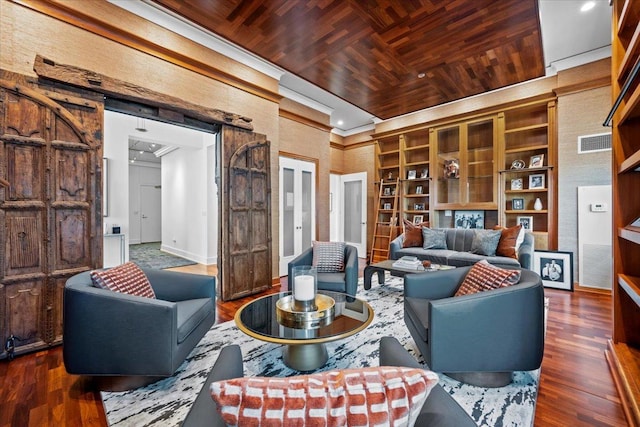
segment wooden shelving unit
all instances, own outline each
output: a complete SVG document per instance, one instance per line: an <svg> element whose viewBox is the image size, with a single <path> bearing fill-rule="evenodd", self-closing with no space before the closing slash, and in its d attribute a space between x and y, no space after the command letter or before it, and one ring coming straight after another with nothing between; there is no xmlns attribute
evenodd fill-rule
<svg viewBox="0 0 640 427"><path fill-rule="evenodd" d="M613 334L606 351L606 355L629 425L640 426L640 229L629 225L640 216L640 173L637 168L640 164L640 71L640 2L632 0L613 0L613 23L614 33L612 45L612 88L614 104L610 114L605 121L605 125L612 125L613 165L612 183L614 234L613 248L614 266L613 301Z"/></svg>
<svg viewBox="0 0 640 427"><path fill-rule="evenodd" d="M515 107L500 113L498 118L502 131L500 144L503 148L503 153L500 174L501 215L500 220L501 225L509 227L516 225L520 216L532 216L533 232L535 239L535 247L539 249L557 249L556 208L557 204L555 166L557 159L555 144L555 99ZM540 188L530 188L530 179L532 175L543 175L544 185ZM531 159L535 156L543 156L542 166L531 167ZM541 199L542 210L534 210L535 199ZM522 209L514 209L514 200L521 202ZM516 168L515 163L521 162L521 168ZM514 185L521 179L521 186Z"/></svg>

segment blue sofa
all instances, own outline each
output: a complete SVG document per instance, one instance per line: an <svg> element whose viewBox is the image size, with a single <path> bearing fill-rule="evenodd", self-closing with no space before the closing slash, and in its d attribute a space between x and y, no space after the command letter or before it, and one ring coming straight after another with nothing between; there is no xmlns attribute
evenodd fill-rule
<svg viewBox="0 0 640 427"><path fill-rule="evenodd" d="M487 256L471 253L474 231L473 229L444 229L446 236L447 249L424 249L420 247L413 247L403 248L404 234L400 235L390 243L390 259L398 259L404 256L415 256L421 260L428 260L435 264L448 265L459 267L469 266L485 258L490 263L505 268L519 267L531 270L534 250L534 238L532 233L525 231L524 240L517 251L518 259L501 256Z"/></svg>

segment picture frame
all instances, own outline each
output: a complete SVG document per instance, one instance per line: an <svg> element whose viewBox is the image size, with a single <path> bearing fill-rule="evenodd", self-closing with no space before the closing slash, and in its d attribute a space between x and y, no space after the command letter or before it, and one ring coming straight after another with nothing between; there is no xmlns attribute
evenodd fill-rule
<svg viewBox="0 0 640 427"><path fill-rule="evenodd" d="M513 198L511 202L512 202L512 210L524 210L524 199L522 198Z"/></svg>
<svg viewBox="0 0 640 427"><path fill-rule="evenodd" d="M517 216L516 223L522 226L523 229L529 231L533 231L533 216Z"/></svg>
<svg viewBox="0 0 640 427"><path fill-rule="evenodd" d="M420 175L420 178L428 178L428 168L423 168Z"/></svg>
<svg viewBox="0 0 640 427"><path fill-rule="evenodd" d="M384 203L383 206L383 210L391 210L391 203Z"/></svg>
<svg viewBox="0 0 640 427"><path fill-rule="evenodd" d="M389 187L385 187L383 191L383 195L386 196L392 195L391 194L391 188Z"/></svg>
<svg viewBox="0 0 640 427"><path fill-rule="evenodd" d="M533 175L529 175L529 189L544 189L545 187L545 174L531 174Z"/></svg>
<svg viewBox="0 0 640 427"><path fill-rule="evenodd" d="M409 170L408 172L407 179L415 179L416 177L416 170Z"/></svg>
<svg viewBox="0 0 640 427"><path fill-rule="evenodd" d="M416 193L414 194L423 194L423 187L422 185L418 185L417 187L416 185L416 191L415 189Z"/></svg>
<svg viewBox="0 0 640 427"><path fill-rule="evenodd" d="M414 206L414 210L418 211L425 210L425 204L423 203L415 203Z"/></svg>
<svg viewBox="0 0 640 427"><path fill-rule="evenodd" d="M542 283L546 287L570 291L574 290L573 277L573 253L564 251L534 250L532 270L539 274L542 279Z"/></svg>
<svg viewBox="0 0 640 427"><path fill-rule="evenodd" d="M423 222L424 215L414 215L413 220L413 224L417 225Z"/></svg>
<svg viewBox="0 0 640 427"><path fill-rule="evenodd" d="M539 154L535 155L532 155L530 159L529 168L539 168L543 167L544 158L544 154Z"/></svg>
<svg viewBox="0 0 640 427"><path fill-rule="evenodd" d="M444 163L444 178L449 179L458 179L459 177L459 163L458 159L451 159L449 160L445 160Z"/></svg>
<svg viewBox="0 0 640 427"><path fill-rule="evenodd" d="M454 227L460 229L484 229L484 223L485 215L484 211L476 210L471 211L455 211L454 216Z"/></svg>
<svg viewBox="0 0 640 427"><path fill-rule="evenodd" d="M523 188L523 179L521 178L511 179L511 185L510 189L513 190L522 190Z"/></svg>

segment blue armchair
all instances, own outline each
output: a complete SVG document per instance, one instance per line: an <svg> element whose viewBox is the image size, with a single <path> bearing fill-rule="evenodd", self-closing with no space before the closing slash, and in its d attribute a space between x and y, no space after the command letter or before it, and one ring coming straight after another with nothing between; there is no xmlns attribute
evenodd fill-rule
<svg viewBox="0 0 640 427"><path fill-rule="evenodd" d="M357 292L358 278L358 260L357 249L353 246L349 245L345 245L345 251L344 256L345 268L343 272L329 273L318 273L317 277L318 283L318 289L340 292L355 296ZM297 257L288 264L288 288L292 290L293 267L307 265L312 265L313 257L313 248L311 247L304 251Z"/></svg>

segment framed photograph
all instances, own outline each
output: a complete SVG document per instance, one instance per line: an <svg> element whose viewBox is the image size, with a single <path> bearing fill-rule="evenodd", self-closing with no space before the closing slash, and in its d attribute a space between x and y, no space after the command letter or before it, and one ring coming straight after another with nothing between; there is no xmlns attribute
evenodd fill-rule
<svg viewBox="0 0 640 427"><path fill-rule="evenodd" d="M428 178L428 168L423 168L425 169L422 169L421 173L420 178Z"/></svg>
<svg viewBox="0 0 640 427"><path fill-rule="evenodd" d="M458 159L453 159L449 160L445 160L444 163L444 178L456 179L459 178L459 163Z"/></svg>
<svg viewBox="0 0 640 427"><path fill-rule="evenodd" d="M513 199L512 200L512 210L523 210L524 208L524 199L522 198L515 198Z"/></svg>
<svg viewBox="0 0 640 427"><path fill-rule="evenodd" d="M416 170L410 170L409 169L407 178L410 179L415 179L416 177Z"/></svg>
<svg viewBox="0 0 640 427"><path fill-rule="evenodd" d="M391 210L391 203L384 203L383 208L383 210Z"/></svg>
<svg viewBox="0 0 640 427"><path fill-rule="evenodd" d="M531 156L530 161L529 168L538 168L543 167L544 154L539 154L537 155Z"/></svg>
<svg viewBox="0 0 640 427"><path fill-rule="evenodd" d="M423 215L414 215L413 220L413 224L419 224L423 222Z"/></svg>
<svg viewBox="0 0 640 427"><path fill-rule="evenodd" d="M573 252L534 250L533 265L532 269L540 275L544 286L547 287L566 290L573 291Z"/></svg>
<svg viewBox="0 0 640 427"><path fill-rule="evenodd" d="M517 224L520 224L524 230L533 231L533 216L517 216L517 221L516 219Z"/></svg>
<svg viewBox="0 0 640 427"><path fill-rule="evenodd" d="M545 188L545 175L543 174L531 174L533 175L529 175L529 189L541 189Z"/></svg>
<svg viewBox="0 0 640 427"><path fill-rule="evenodd" d="M418 203L414 204L414 210L425 210L425 204L423 203Z"/></svg>
<svg viewBox="0 0 640 427"><path fill-rule="evenodd" d="M387 196L391 195L391 188L389 187L385 187L383 191L383 195Z"/></svg>
<svg viewBox="0 0 640 427"><path fill-rule="evenodd" d="M423 187L422 185L418 185L417 187L416 185L416 194L423 194Z"/></svg>
<svg viewBox="0 0 640 427"><path fill-rule="evenodd" d="M523 180L522 178L518 178L516 179L512 179L511 182L511 190L522 190L523 188Z"/></svg>
<svg viewBox="0 0 640 427"><path fill-rule="evenodd" d="M484 211L456 211L454 215L454 220L455 228L470 229L484 229Z"/></svg>

